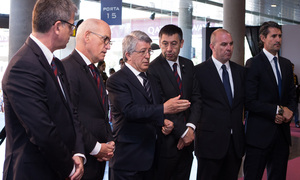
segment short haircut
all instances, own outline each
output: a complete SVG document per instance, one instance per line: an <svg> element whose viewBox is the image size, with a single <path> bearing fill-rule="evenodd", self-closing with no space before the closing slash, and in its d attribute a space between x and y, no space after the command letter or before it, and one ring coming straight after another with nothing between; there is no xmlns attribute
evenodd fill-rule
<svg viewBox="0 0 300 180"><path fill-rule="evenodd" d="M48 32L53 25L56 21L61 20L67 21L70 20L72 13L76 13L77 9L76 5L70 0L38 0L35 5L32 14L32 29L37 32L44 33Z"/></svg>
<svg viewBox="0 0 300 180"><path fill-rule="evenodd" d="M179 36L179 38L180 42L183 38L183 33L180 27L177 26L172 24L167 24L169 25L165 25L160 31L159 34L159 38L161 38L163 34L165 34L169 36L171 36L175 34L178 34Z"/></svg>
<svg viewBox="0 0 300 180"><path fill-rule="evenodd" d="M268 35L270 31L269 32L269 28L276 28L280 30L281 32L282 30L281 26L277 23L273 21L267 21L269 22L264 22L261 26L259 30L259 36L261 36L261 35L265 37L267 37L267 35ZM261 38L259 38L259 47L262 48L264 47L264 44L261 40Z"/></svg>
<svg viewBox="0 0 300 180"><path fill-rule="evenodd" d="M130 54L134 52L137 44L140 40L141 41L151 44L152 43L152 39L145 33L137 30L138 31L134 31L130 33L132 34L127 35L123 40L122 44L123 58L126 63L127 59L125 55L127 51Z"/></svg>
<svg viewBox="0 0 300 180"><path fill-rule="evenodd" d="M215 30L214 30L212 34L211 35L210 39L210 43L214 45L215 43L216 34L219 32L222 32L230 34L227 30L220 28Z"/></svg>

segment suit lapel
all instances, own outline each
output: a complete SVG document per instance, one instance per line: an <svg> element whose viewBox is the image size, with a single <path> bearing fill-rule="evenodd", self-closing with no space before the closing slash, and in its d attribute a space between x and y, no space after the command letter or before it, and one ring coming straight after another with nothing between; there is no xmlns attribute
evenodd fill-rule
<svg viewBox="0 0 300 180"><path fill-rule="evenodd" d="M209 66L208 66L210 70L211 75L210 76L212 80L214 80L216 81L211 83L215 84L216 88L217 89L218 89L220 93L217 94L221 96L219 97L222 98L226 104L227 104L229 108L230 106L226 92L224 86L217 69L211 58L210 58L206 61L208 61Z"/></svg>
<svg viewBox="0 0 300 180"><path fill-rule="evenodd" d="M159 63L160 62L163 69L165 73L172 85L175 90L176 88L176 90L179 96L180 92L180 91L176 80L174 75L173 71L170 66L166 59L162 56L162 54L160 55L160 59ZM184 83L183 86L184 88ZM184 94L184 91L183 92Z"/></svg>
<svg viewBox="0 0 300 180"><path fill-rule="evenodd" d="M26 41L26 42L28 45L32 50L37 57L41 64L44 68L49 74L53 80L60 95L63 100L64 103L68 108L69 106L66 100L61 88L58 82L57 77L56 78L51 67L46 58L44 54L37 44L29 37L28 37ZM59 62L57 63L58 71L58 75L59 77L62 73L61 72L61 68ZM67 94L68 94L68 90L67 89L64 93Z"/></svg>
<svg viewBox="0 0 300 180"><path fill-rule="evenodd" d="M79 67L83 67L83 68L85 75L89 82L91 84L96 95L99 103L102 108L107 112L105 107L107 106L106 101L106 92L104 87L103 80L100 74L99 72L100 77L100 81L101 85L103 88L104 89L103 96L105 98L104 101L105 104L102 103L102 98L101 98L99 90L95 82L93 75L91 73L89 68L85 62L82 58L75 49L72 53L72 56L75 61L81 66Z"/></svg>
<svg viewBox="0 0 300 180"><path fill-rule="evenodd" d="M279 56L278 60L280 67L282 81L282 89L281 87L282 91L282 94L286 93L283 91L287 88L283 88L284 87L286 87L286 85L289 80L286 79L289 67L286 66L286 63L283 63L282 58Z"/></svg>
<svg viewBox="0 0 300 180"><path fill-rule="evenodd" d="M125 66L120 70L122 70L126 73L124 74L127 74L127 78L128 82L129 82L137 89L141 92L146 99L150 102L149 98L144 88L138 79L132 71L126 66ZM153 91L152 88L151 86L151 91Z"/></svg>
<svg viewBox="0 0 300 180"><path fill-rule="evenodd" d="M188 86L189 88L188 84L190 83L190 80L186 74L184 67L186 66L184 62L180 56L179 58L179 65L181 73L182 85L183 91L182 89L183 95L183 97L181 98L185 99L186 97L186 92L188 92L189 91ZM178 88L178 92L180 93L180 92L177 82L175 81Z"/></svg>
<svg viewBox="0 0 300 180"><path fill-rule="evenodd" d="M242 92L242 89L240 89L242 85L241 86L242 81L241 83L241 77L240 73L236 67L236 65L235 67L231 61L229 61L230 65L231 72L232 74L233 84L234 90L234 94L233 98L232 107L234 106L236 101L235 100L236 98L234 97L239 97L241 92Z"/></svg>
<svg viewBox="0 0 300 180"><path fill-rule="evenodd" d="M275 88L278 89L278 87L275 76L274 72L270 63L270 62L267 57L263 52L262 50L261 54L262 52L261 56L262 54L263 58L261 58L261 60L263 64L263 66L266 70L266 71L270 78L270 80L275 90ZM276 91L277 93L278 95L278 90Z"/></svg>

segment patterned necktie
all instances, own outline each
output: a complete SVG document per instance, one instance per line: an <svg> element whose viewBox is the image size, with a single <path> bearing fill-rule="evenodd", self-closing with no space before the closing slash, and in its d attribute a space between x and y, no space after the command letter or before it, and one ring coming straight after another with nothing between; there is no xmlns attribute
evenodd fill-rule
<svg viewBox="0 0 300 180"><path fill-rule="evenodd" d="M278 88L279 96L281 99L281 94L282 80L278 67L277 59L276 55L273 59L275 64L277 78L278 80Z"/></svg>
<svg viewBox="0 0 300 180"><path fill-rule="evenodd" d="M104 92L103 87L101 85L100 80L100 76L98 72L97 73L96 68L94 64L89 64L91 65L88 65L91 71L95 81L98 89L99 89L100 93L100 94L102 101L103 105L105 103Z"/></svg>
<svg viewBox="0 0 300 180"><path fill-rule="evenodd" d="M182 86L182 82L177 70L177 63L174 63L173 66L173 72L176 79L176 81L178 85L180 92L181 97L183 95Z"/></svg>
<svg viewBox="0 0 300 180"><path fill-rule="evenodd" d="M223 84L227 95L227 97L229 101L230 106L232 106L232 93L229 79L229 75L225 65L223 63L222 67L223 71L222 76L223 80Z"/></svg>
<svg viewBox="0 0 300 180"><path fill-rule="evenodd" d="M53 58L53 59L51 63L51 67L58 83L60 87L61 91L63 94L65 98L66 101L67 99L63 86L64 86L63 83L63 79L59 79L63 77L59 77L58 74L58 69L56 65L56 62L60 60L54 57Z"/></svg>
<svg viewBox="0 0 300 180"><path fill-rule="evenodd" d="M57 67L55 63L56 59L56 58L53 57L53 59L51 63L51 67L54 73L55 77L57 77L57 71L58 73L57 68Z"/></svg>
<svg viewBox="0 0 300 180"><path fill-rule="evenodd" d="M148 96L151 103L152 103L152 99L151 88L150 84L146 75L144 72L142 72L138 75L140 75L141 78L142 76L143 81L143 85L146 92Z"/></svg>

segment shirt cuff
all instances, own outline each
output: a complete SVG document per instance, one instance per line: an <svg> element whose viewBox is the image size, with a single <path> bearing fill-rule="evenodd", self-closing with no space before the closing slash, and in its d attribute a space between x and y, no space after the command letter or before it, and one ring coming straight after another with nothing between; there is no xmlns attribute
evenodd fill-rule
<svg viewBox="0 0 300 180"><path fill-rule="evenodd" d="M186 126L189 127L191 127L195 132L196 126L195 125L191 123L187 123ZM182 134L181 138L182 138L187 134L188 130L188 127L185 132Z"/></svg>
<svg viewBox="0 0 300 180"><path fill-rule="evenodd" d="M80 153L77 153L72 156L78 156L83 158L84 160L83 164L85 164L87 160L86 159L85 155Z"/></svg>
<svg viewBox="0 0 300 180"><path fill-rule="evenodd" d="M73 175L75 172L75 165L73 165L73 168L69 176L69 177L73 176Z"/></svg>
<svg viewBox="0 0 300 180"><path fill-rule="evenodd" d="M90 153L90 155L96 155L100 152L101 148L101 144L98 142L97 142L94 148Z"/></svg>
<svg viewBox="0 0 300 180"><path fill-rule="evenodd" d="M186 126L190 127L195 131L196 130L196 126L195 125L191 123L187 123Z"/></svg>
<svg viewBox="0 0 300 180"><path fill-rule="evenodd" d="M86 162L86 157L83 155L85 154L77 153L72 156L78 156L83 158L84 160L84 165ZM70 177L74 175L76 168L75 170L75 165L74 163L73 168L69 176Z"/></svg>

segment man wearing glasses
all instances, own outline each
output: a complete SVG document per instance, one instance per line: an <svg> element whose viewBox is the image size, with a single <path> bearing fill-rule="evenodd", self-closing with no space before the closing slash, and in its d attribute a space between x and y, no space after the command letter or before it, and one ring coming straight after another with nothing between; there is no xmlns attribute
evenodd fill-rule
<svg viewBox="0 0 300 180"><path fill-rule="evenodd" d="M176 179L181 180L187 180L189 179L193 158L193 148L194 132L197 124L196 124L200 117L200 95L198 91L197 81L195 80L194 73L194 66L191 60L178 56L184 42L183 37L182 30L176 26L171 24L163 27L159 33L159 43L162 53L149 65L149 73L155 77L156 82L158 82L162 97L164 102L175 97L180 96L180 99L185 99L191 102L191 106L186 110L177 114L167 115L165 117L174 123L174 129L169 135L159 134L158 139L158 165L156 171L157 179L166 180Z"/></svg>
<svg viewBox="0 0 300 180"><path fill-rule="evenodd" d="M64 66L66 71L70 86L71 96L73 104L73 111L78 112L78 118L81 122L86 153L87 161L84 167L85 169L83 179L103 179L106 162L113 156L114 146L111 129L108 118L108 100L104 84L100 73L94 64L104 60L105 55L111 46L111 31L109 25L104 21L96 19L87 19L79 25L76 35L76 48L69 56L62 60Z"/></svg>
<svg viewBox="0 0 300 180"><path fill-rule="evenodd" d="M3 179L8 180L15 179L48 180L69 178L79 180L83 174L83 165L84 149L81 131L77 120L73 115L71 109L67 79L64 68L61 62L52 55L55 50L65 48L69 40L72 30L74 19L74 15L77 9L71 0L38 0L34 7L32 15L32 32L24 44L11 60L8 66L2 81L2 85L4 93L5 113L5 121L7 137Z"/></svg>
<svg viewBox="0 0 300 180"><path fill-rule="evenodd" d="M113 134L116 145L114 157L110 160L110 180L153 180L153 171L152 167L154 160L155 148L157 133L157 126L167 135L173 130L173 123L164 118L164 114L172 114L183 111L189 107L190 103L186 100L180 100L176 97L162 104L159 93L157 84L153 81L153 77L146 73L149 65L150 55L152 53L151 46L152 41L148 35L141 31L134 31L123 39L122 45L123 49L123 58L125 62L125 66L109 78L106 85L109 92L109 96L111 104L111 108L113 127Z"/></svg>

